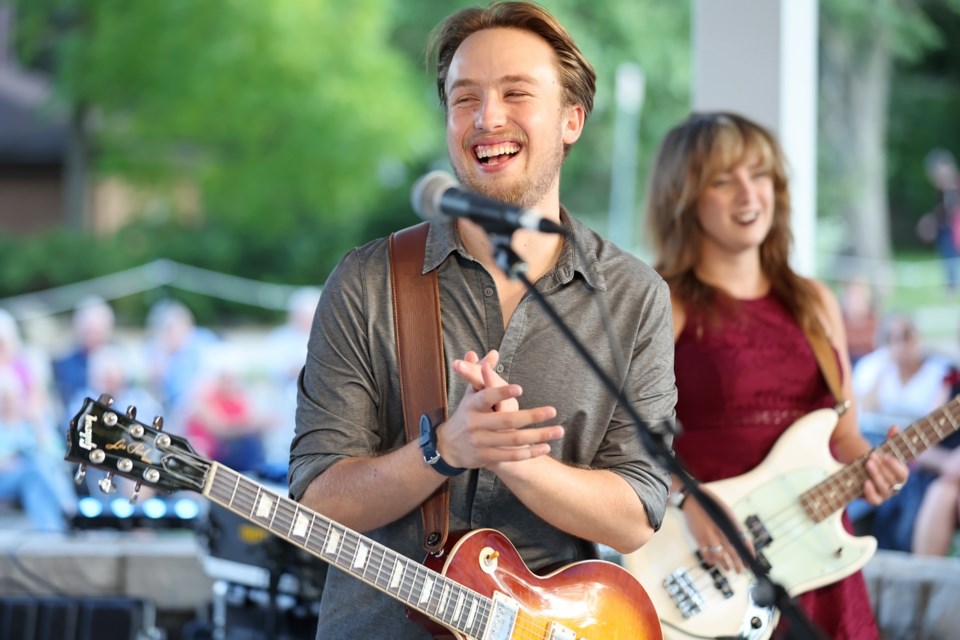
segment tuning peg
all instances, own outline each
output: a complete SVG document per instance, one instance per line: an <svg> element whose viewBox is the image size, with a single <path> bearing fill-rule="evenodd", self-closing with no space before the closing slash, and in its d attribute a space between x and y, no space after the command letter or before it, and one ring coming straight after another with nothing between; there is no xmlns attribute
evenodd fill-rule
<svg viewBox="0 0 960 640"><path fill-rule="evenodd" d="M154 428L158 430L162 430L163 426L164 420L162 416L158 415L154 417L152 424Z"/></svg>
<svg viewBox="0 0 960 640"><path fill-rule="evenodd" d="M126 416L132 420L136 418L137 410L135 405L129 405L125 411Z"/></svg>
<svg viewBox="0 0 960 640"><path fill-rule="evenodd" d="M75 484L80 485L82 484L85 478L87 464L80 464L74 476L74 480Z"/></svg>
<svg viewBox="0 0 960 640"><path fill-rule="evenodd" d="M98 485L102 492L106 494L110 494L116 491L117 488L115 483L113 481L114 474L110 472L103 478L98 481Z"/></svg>
<svg viewBox="0 0 960 640"><path fill-rule="evenodd" d="M104 393L98 397L98 402L105 405L109 406L114 403L114 398L108 394Z"/></svg>
<svg viewBox="0 0 960 640"><path fill-rule="evenodd" d="M130 504L134 504L138 501L140 488L141 490L142 483L138 482L135 485L132 493L129 500Z"/></svg>

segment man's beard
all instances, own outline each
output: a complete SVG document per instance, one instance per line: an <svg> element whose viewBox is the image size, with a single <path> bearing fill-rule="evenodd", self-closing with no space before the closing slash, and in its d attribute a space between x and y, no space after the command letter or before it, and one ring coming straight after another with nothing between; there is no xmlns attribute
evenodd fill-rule
<svg viewBox="0 0 960 640"><path fill-rule="evenodd" d="M495 178L489 178L485 180L476 179L475 175L467 171L455 161L451 163L459 181L469 190L493 199L526 208L535 208L554 185L564 161L564 150L561 142L542 162L535 166L533 174L512 178L506 181Z"/></svg>

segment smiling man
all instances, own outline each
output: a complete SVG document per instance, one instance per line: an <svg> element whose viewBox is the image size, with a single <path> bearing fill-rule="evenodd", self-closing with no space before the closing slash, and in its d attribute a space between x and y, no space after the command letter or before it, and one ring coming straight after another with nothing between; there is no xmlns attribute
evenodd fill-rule
<svg viewBox="0 0 960 640"><path fill-rule="evenodd" d="M528 568L539 571L593 557L599 542L624 552L640 547L661 523L669 477L646 455L629 415L516 280L510 280L495 264L487 232L466 219L430 222L423 271L438 271L449 418L434 428L435 445L441 464L428 464L419 442L405 442L386 239L376 240L347 254L327 281L315 318L301 383L290 470L290 494L300 502L410 558L422 558L419 506L446 481L450 481L450 530L490 528L500 531L516 546ZM587 229L564 210L559 201L561 167L592 109L596 75L567 32L552 16L534 3L512 2L462 10L439 24L430 42L446 121L448 154L458 177L468 190L535 210L567 228L568 239L524 229L514 233L511 245L528 266L527 276L561 315L575 321L575 330L643 419L667 433L674 417L675 393L669 295L663 281L647 266ZM428 638L427 631L404 617L402 596L429 599L431 594L382 593L335 569L326 580L317 637ZM596 295L605 295L613 318L609 332ZM574 241L585 249L583 259L573 250Z"/></svg>

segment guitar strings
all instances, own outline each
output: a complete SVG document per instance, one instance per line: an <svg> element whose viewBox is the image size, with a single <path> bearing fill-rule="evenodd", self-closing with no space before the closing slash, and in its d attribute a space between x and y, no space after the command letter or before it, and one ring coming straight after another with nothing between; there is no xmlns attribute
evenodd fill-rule
<svg viewBox="0 0 960 640"><path fill-rule="evenodd" d="M481 595L419 563L370 540L368 552L370 556L365 559L364 566L347 568L349 561L344 562L343 557L355 558L363 537L328 519L323 542L335 528L339 529L338 534L342 536L334 557L334 565L356 577L361 577L371 581L374 586L416 608L421 608L441 619L445 615L444 610L455 604L457 596L465 595L477 602L477 615L467 632L475 630L480 633L486 628L492 611L492 599ZM279 520L290 531L300 507L293 501L270 492L268 497L277 504L272 507L269 523L253 514L263 490L241 474L237 474L234 494L223 506L240 509L260 524L277 533L275 521ZM517 613L513 636L519 640L526 638L543 638L549 627L548 623L539 623L521 608ZM390 564L400 562L407 565L395 593L380 581L384 565L390 556L394 556ZM440 600L444 598L443 590L432 589L427 602L413 599L414 587L428 577L450 588L445 605L442 609ZM315 545L313 538L313 532L319 514L308 514L312 520L302 547L315 552L318 557L329 560L331 556L324 552L323 545ZM367 577L368 568L380 561L373 578ZM220 466L217 471L225 471L226 467Z"/></svg>

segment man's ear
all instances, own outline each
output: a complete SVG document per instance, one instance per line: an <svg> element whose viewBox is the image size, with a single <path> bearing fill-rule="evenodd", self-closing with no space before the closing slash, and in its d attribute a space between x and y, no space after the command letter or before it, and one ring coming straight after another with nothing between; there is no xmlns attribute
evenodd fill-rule
<svg viewBox="0 0 960 640"><path fill-rule="evenodd" d="M566 114L563 123L563 143L569 145L575 143L579 138L583 130L586 117L586 113L582 105L576 104L565 108Z"/></svg>

